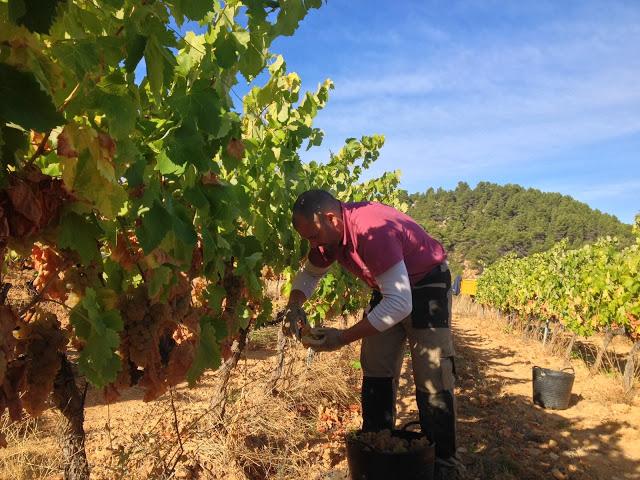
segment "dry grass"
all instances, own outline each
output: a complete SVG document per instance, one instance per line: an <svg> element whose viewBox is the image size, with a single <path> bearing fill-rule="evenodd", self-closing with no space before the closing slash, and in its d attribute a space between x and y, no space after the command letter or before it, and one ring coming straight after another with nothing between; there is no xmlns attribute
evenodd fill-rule
<svg viewBox="0 0 640 480"><path fill-rule="evenodd" d="M54 414L38 419L29 418L12 424L6 414L1 417L0 430L6 437L8 447L0 450L0 479L25 480L55 478L62 470L62 458L60 449L55 436L55 432L59 431L61 417Z"/></svg>
<svg viewBox="0 0 640 480"><path fill-rule="evenodd" d="M313 445L326 440L326 435L318 430L318 413L330 408L336 412L347 411L350 405L359 401L355 385L360 381L347 360L356 354L348 350L334 354L325 354L315 360L309 368L306 364L306 350L294 347L289 355L284 377L279 384L277 395L271 395L267 390L268 377L248 388L235 387L236 400L229 405L224 423L225 429L212 436L206 429L198 431L198 456L202 461L203 468L210 473L225 471L223 478L275 479L309 478L309 473L316 465L321 452L315 455L311 452Z"/></svg>
<svg viewBox="0 0 640 480"><path fill-rule="evenodd" d="M233 372L227 388L224 418L220 418L220 406L210 406L211 399L216 397L220 380L214 374L206 377L203 385L193 390L181 385L173 394L173 408L168 395L150 404L135 403L131 422L123 432L121 426L114 427L109 441L105 436L92 435L88 441L89 461L94 466L91 479L167 479L172 478L197 479L273 479L310 478L310 471L330 467L339 455L326 451L328 447L336 449L342 448L342 442L336 439L346 427L355 428L360 424L359 412L352 407L359 402L359 372L349 365L356 355L353 348L316 357L310 366L306 365L307 351L295 343L289 346L284 377L277 383L277 392L271 395L268 386L275 363L275 356L264 357L263 347L272 352L275 348L275 327L256 332L253 336L246 355ZM319 421L324 415L329 419L319 428ZM117 414L112 406L112 417Z"/></svg>
<svg viewBox="0 0 640 480"><path fill-rule="evenodd" d="M358 402L359 372L349 366L356 353L351 347L337 353L319 355L309 367L306 363L307 350L291 344L287 357L287 367L275 395L270 394L267 387L275 358L242 360L233 372L226 396L227 404L224 419L219 418L219 409L211 407L209 403L218 387L216 376L210 376L203 386L193 389L181 386L173 394L173 408L170 395L163 396L159 401L145 404L137 400L122 410L131 418L116 425L116 405L112 405L110 415L106 405L88 406L87 439L87 453L92 469L92 479L168 479L172 478L227 479L275 479L308 478L311 470L329 466L338 455L326 455L322 450L336 429L344 428L350 419L354 429L361 421L352 406ZM61 478L62 460L56 437L61 430L60 416L50 409L40 418L10 424L5 416L2 428L10 447L0 451L0 479L24 480ZM275 328L257 332L254 336L258 344L250 349L275 347ZM335 412L336 423L326 431L318 430L319 415L326 411ZM349 412L350 417L343 422L344 412ZM133 402L128 399L124 399L123 406Z"/></svg>

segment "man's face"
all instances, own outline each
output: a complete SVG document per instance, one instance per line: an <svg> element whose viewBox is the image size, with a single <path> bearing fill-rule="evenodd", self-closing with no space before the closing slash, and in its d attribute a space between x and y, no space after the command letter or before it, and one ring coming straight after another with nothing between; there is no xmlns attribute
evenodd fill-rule
<svg viewBox="0 0 640 480"><path fill-rule="evenodd" d="M342 227L342 218L331 212L326 213L318 213L314 215L313 222L300 217L294 218L294 226L298 233L304 238L309 241L311 248L315 248L322 247L328 250L332 250L338 247L342 239L343 232Z"/></svg>

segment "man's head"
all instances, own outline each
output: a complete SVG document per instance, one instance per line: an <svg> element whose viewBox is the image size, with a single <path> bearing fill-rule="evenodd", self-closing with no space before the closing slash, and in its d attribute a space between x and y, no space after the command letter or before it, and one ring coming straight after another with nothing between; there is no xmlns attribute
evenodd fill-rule
<svg viewBox="0 0 640 480"><path fill-rule="evenodd" d="M338 246L342 240L343 234L343 227L341 203L328 192L323 190L310 190L301 194L297 199L294 205L292 215L293 226L302 237L308 240L312 248L322 247L332 249Z"/></svg>

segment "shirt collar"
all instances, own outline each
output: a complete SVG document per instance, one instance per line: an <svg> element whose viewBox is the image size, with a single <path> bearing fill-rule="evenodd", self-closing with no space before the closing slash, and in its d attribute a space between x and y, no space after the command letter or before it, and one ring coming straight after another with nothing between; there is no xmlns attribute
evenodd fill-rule
<svg viewBox="0 0 640 480"><path fill-rule="evenodd" d="M342 245L345 246L347 245L348 235L348 230L346 218L347 218L347 207L345 203L341 202L342 221L343 223L343 234Z"/></svg>

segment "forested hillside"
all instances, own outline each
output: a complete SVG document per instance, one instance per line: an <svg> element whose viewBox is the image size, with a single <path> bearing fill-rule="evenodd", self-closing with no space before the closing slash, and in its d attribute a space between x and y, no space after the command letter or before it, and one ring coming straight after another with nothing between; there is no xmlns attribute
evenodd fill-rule
<svg viewBox="0 0 640 480"><path fill-rule="evenodd" d="M469 268L478 269L493 262L508 252L515 252L519 257L546 250L559 240L567 239L570 247L577 247L603 236L617 236L625 246L633 241L631 226L620 222L616 217L593 209L569 196L532 189L510 184L504 186L488 182L481 182L473 189L466 183L460 182L454 190L435 189L431 188L425 192L408 195L407 200L410 206L408 213L420 223L448 249L454 268L459 269L463 261Z"/></svg>

